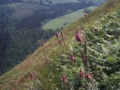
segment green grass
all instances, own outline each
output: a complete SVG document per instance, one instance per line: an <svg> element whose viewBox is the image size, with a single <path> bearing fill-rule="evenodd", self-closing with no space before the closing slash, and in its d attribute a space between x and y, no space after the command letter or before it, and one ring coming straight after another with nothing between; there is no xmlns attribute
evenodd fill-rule
<svg viewBox="0 0 120 90"><path fill-rule="evenodd" d="M75 21L79 19L84 16L84 11L83 10L85 9L82 9L78 10L69 14L56 18L49 21L45 24L43 26L44 31L45 30L49 30L50 29L55 30L62 27L66 27ZM93 10L98 7L90 6L92 7L88 7L88 9Z"/></svg>

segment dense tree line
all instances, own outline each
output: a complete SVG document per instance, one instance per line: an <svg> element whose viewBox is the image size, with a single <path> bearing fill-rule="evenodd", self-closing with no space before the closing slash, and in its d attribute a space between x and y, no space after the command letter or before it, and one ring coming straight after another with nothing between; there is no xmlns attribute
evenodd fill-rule
<svg viewBox="0 0 120 90"><path fill-rule="evenodd" d="M9 70L17 64L24 60L29 54L33 53L34 50L41 45L41 39L48 40L51 36L55 35L55 31L51 30L46 31L41 29L42 28L36 28L32 29L26 28L15 29L15 25L16 25L18 21L15 19L10 19L8 16L7 19L8 17L7 22L8 22L3 29L3 27L0 27L0 75L4 73Z"/></svg>
<svg viewBox="0 0 120 90"><path fill-rule="evenodd" d="M22 2L22 0L0 0L0 4L2 4L13 3L14 2L15 3Z"/></svg>
<svg viewBox="0 0 120 90"><path fill-rule="evenodd" d="M31 29L27 28L25 28L17 29L16 31L15 27L11 26L8 25L3 31L0 31L0 74L2 74L10 69L14 66L19 63L26 58L29 54L33 53L34 50L38 48L37 47L41 46L41 40L44 39L46 41L47 40L54 35L55 35L55 31L51 30L46 31L41 29L41 28Z"/></svg>
<svg viewBox="0 0 120 90"><path fill-rule="evenodd" d="M4 29L7 25L8 24L9 16L13 14L12 13L14 12L14 9L9 7L5 5L0 5L0 29Z"/></svg>
<svg viewBox="0 0 120 90"><path fill-rule="evenodd" d="M55 34L55 31L51 30L46 31L41 29L39 26L39 28L35 28L31 29L27 28L28 27L20 28L16 29L15 27L19 21L20 20L10 18L10 16L14 11L11 10L11 8L3 6L1 6L0 9L1 13L0 14L0 75L9 70L14 66L19 63L26 58L29 54L33 53L34 50L41 45L41 39L44 39L45 41L49 39L49 38Z"/></svg>

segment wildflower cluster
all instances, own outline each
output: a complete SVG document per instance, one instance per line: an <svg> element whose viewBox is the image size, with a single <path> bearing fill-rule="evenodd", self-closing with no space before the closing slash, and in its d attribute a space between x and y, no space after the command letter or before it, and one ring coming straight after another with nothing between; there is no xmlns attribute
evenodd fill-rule
<svg viewBox="0 0 120 90"><path fill-rule="evenodd" d="M49 73L44 74L47 75L42 77L48 77L48 78L44 80L48 80L49 84L45 85L51 85L49 86L53 89L50 90L85 90L103 90L105 86L105 90L109 90L111 86L110 87L109 82L115 86L117 88L119 88L118 84L119 82L119 73L118 74L119 68L119 58L119 49L120 51L119 44L119 39L117 35L119 35L119 33L116 33L118 29L119 31L118 27L117 29L113 34L113 30L100 30L99 27L92 27L94 30L89 30L91 27L89 28L84 26L80 29L82 30L76 30L74 37L75 37L73 42L72 40L72 44L70 43L73 48L72 50L66 49L64 50L67 50L61 53L57 57L56 55L57 59L54 63L54 65L48 68L45 70ZM61 51L63 51L63 47L65 47L64 40L65 36L63 32L58 33L57 31L55 35L56 37L57 45L59 45ZM31 80L34 80L34 76L31 72L30 75ZM88 20L88 15L84 13L86 20ZM51 71L56 72L55 73L55 75L52 75L51 76ZM109 24L105 24L107 25L103 28L108 27ZM42 40L42 46L44 46L44 42ZM110 46L106 47L109 43L111 44ZM115 45L115 47L113 43L117 44ZM110 41L110 40L114 40L115 41ZM116 89L111 89L114 90L118 90ZM111 82L115 82L115 84L113 83ZM52 67L52 68L53 69L49 68ZM51 83L52 81L53 83L53 84ZM107 86L108 84L109 86L109 87ZM115 26L117 25L116 23ZM81 32L83 31L84 33ZM58 79L59 76L59 81ZM62 45L62 49L61 47Z"/></svg>

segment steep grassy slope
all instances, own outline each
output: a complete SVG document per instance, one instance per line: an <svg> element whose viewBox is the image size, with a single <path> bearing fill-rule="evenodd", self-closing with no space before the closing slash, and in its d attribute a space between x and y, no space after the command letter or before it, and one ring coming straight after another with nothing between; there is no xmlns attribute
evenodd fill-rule
<svg viewBox="0 0 120 90"><path fill-rule="evenodd" d="M30 56L23 62L14 68L9 72L0 77L0 90L55 90L98 90L98 88L101 90L119 90L120 88L120 33L120 0L109 0L109 1L84 18L81 19L72 24L64 30L63 31L64 37L63 37L59 34L58 38L54 37L47 42L44 46L39 48ZM80 36L82 37L82 41L78 43L75 39L75 31L76 29L80 30ZM61 44L62 41L62 46ZM30 77L31 74L31 79Z"/></svg>

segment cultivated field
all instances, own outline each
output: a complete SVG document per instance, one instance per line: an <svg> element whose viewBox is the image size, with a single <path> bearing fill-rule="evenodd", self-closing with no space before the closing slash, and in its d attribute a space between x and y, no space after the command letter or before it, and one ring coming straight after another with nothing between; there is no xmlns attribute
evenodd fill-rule
<svg viewBox="0 0 120 90"><path fill-rule="evenodd" d="M83 10L85 9L81 9L79 10L78 10L69 14L56 18L49 21L45 24L43 25L43 29L46 30L51 29L55 30L59 28L68 26L69 25L73 22L77 20L82 17L83 17L84 13ZM92 7L94 6L90 7L87 9L93 10L97 7Z"/></svg>
<svg viewBox="0 0 120 90"><path fill-rule="evenodd" d="M33 15L35 11L39 10L37 9L45 8L45 6L40 5L36 3L12 3L14 4L9 4L9 6L14 8L15 12L13 13L12 17L19 18L24 18L24 17Z"/></svg>

